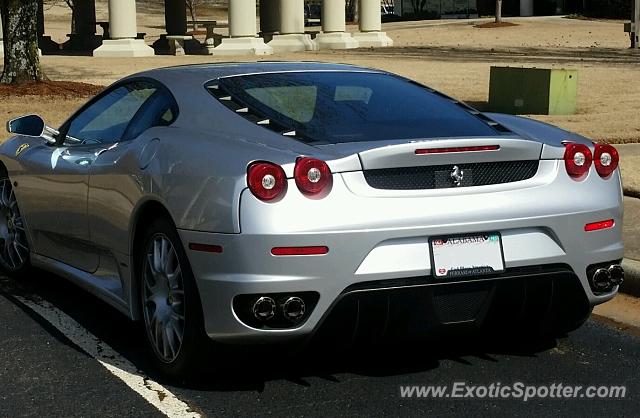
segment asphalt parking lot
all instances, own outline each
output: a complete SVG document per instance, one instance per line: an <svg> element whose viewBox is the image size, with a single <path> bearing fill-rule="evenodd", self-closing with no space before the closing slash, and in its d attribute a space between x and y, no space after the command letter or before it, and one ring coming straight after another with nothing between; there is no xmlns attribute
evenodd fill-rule
<svg viewBox="0 0 640 418"><path fill-rule="evenodd" d="M398 346L367 346L343 350L255 350L211 359L228 365L220 372L203 365L203 374L189 381L167 382L148 372L139 328L96 299L58 277L44 272L36 272L21 282L0 278L0 390L1 416L160 416L162 411L151 404L170 395L180 403L176 409L162 410L169 415L235 416L402 415L464 415L469 412L497 415L591 415L597 411L620 416L636 414L639 403L640 332L633 328L620 329L594 318L567 338L530 343L512 340L507 336L498 340L474 340L405 344ZM513 399L445 398L412 399L400 397L401 385L450 385L463 381L469 385L512 384L541 385L558 384L584 386L624 385L627 396L613 399L559 398ZM49 306L79 324L86 338L69 328L57 327L29 307L31 301L40 301L36 307ZM119 356L134 366L131 371L156 399L145 400L135 389L136 384L107 368L110 363L117 365ZM73 341L87 341L99 348L96 352L81 347ZM92 357L100 356L106 367ZM115 354L105 354L111 347Z"/></svg>

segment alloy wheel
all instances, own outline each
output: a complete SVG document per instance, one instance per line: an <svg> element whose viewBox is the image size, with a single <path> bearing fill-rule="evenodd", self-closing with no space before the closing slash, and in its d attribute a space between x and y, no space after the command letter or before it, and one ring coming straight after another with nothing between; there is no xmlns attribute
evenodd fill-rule
<svg viewBox="0 0 640 418"><path fill-rule="evenodd" d="M20 270L28 261L29 251L26 236L23 219L19 211L14 191L11 183L9 179L5 178L0 180L0 241L0 258L4 266L13 271Z"/></svg>
<svg viewBox="0 0 640 418"><path fill-rule="evenodd" d="M178 256L173 245L168 237L161 233L157 233L151 238L146 246L143 274L143 310L145 325L151 345L159 359L166 363L171 363L178 357L184 336L185 326L185 296L182 272Z"/></svg>

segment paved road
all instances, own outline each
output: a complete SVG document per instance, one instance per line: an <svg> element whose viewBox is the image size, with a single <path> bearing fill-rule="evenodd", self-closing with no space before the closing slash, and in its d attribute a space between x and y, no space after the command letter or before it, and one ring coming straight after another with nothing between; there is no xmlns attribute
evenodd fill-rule
<svg viewBox="0 0 640 418"><path fill-rule="evenodd" d="M230 415L238 416L399 415L476 415L480 414L541 416L554 415L591 415L598 413L614 416L636 415L640 402L640 332L635 329L620 330L596 320L592 320L568 337L535 345L508 341L465 341L408 345L397 347L368 347L345 351L328 350L294 353L283 351L239 353L232 358L218 359L233 364L222 373L206 372L197 379L176 384L161 383L194 410L207 416ZM0 277L0 398L0 416L157 416L159 412L56 330L20 303L15 297L44 297L142 369L146 368L139 329L110 308L59 278L46 273L36 273L21 283ZM528 385L559 383L566 385L626 385L626 399L535 399L530 401L495 399L408 399L400 397L400 385L451 385L455 382L466 382L471 385L508 384L522 382Z"/></svg>
<svg viewBox="0 0 640 418"><path fill-rule="evenodd" d="M405 46L403 47L390 47L375 49L357 49L349 52L349 56L353 57L357 55L385 59L397 59L395 58L444 61L475 62L504 62L512 64L521 63L560 64L566 65L575 64L604 64L608 66L625 67L636 67L640 61L638 54L632 49L594 48L532 47L489 47L449 46Z"/></svg>

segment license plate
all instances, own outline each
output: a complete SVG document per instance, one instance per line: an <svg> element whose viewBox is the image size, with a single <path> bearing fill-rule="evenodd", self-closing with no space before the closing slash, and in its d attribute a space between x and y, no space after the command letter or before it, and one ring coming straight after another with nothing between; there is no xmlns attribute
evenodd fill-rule
<svg viewBox="0 0 640 418"><path fill-rule="evenodd" d="M433 276L440 278L451 278L491 274L504 271L504 261L500 234L496 232L481 234L453 236L432 238L430 242L432 255Z"/></svg>

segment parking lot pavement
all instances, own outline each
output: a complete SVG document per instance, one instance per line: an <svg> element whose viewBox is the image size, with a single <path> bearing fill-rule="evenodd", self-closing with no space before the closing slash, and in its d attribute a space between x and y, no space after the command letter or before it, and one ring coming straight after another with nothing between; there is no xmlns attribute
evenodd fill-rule
<svg viewBox="0 0 640 418"><path fill-rule="evenodd" d="M292 353L281 348L244 351L221 355L212 354L212 361L228 365L222 372L203 372L197 379L171 383L154 378L193 410L206 416L229 415L233 416L406 415L467 415L472 411L497 415L591 415L597 412L619 415L635 414L639 403L640 331L636 329L620 329L592 320L568 338L544 341L537 344L512 341L508 329L500 340L478 339L383 346L365 345L354 349L339 351L329 347ZM44 273L37 273L22 283L0 278L0 320L5 325L0 332L0 363L3 407L0 415L14 416L29 415L64 416L89 415L159 415L158 411L137 394L27 309L14 297L43 298L71 317L100 340L112 347L143 371L147 369L138 328L112 309L58 277ZM465 382L469 385L512 384L547 385L558 383L583 386L625 385L625 399L563 399L546 397L525 402L520 399L471 398L409 399L400 397L401 385L443 385L449 388L456 382Z"/></svg>
<svg viewBox="0 0 640 418"><path fill-rule="evenodd" d="M160 416L159 412L147 402L134 392L129 390L124 383L114 377L96 361L74 345L63 335L6 294L0 294L0 378L0 416L18 417L23 416Z"/></svg>

